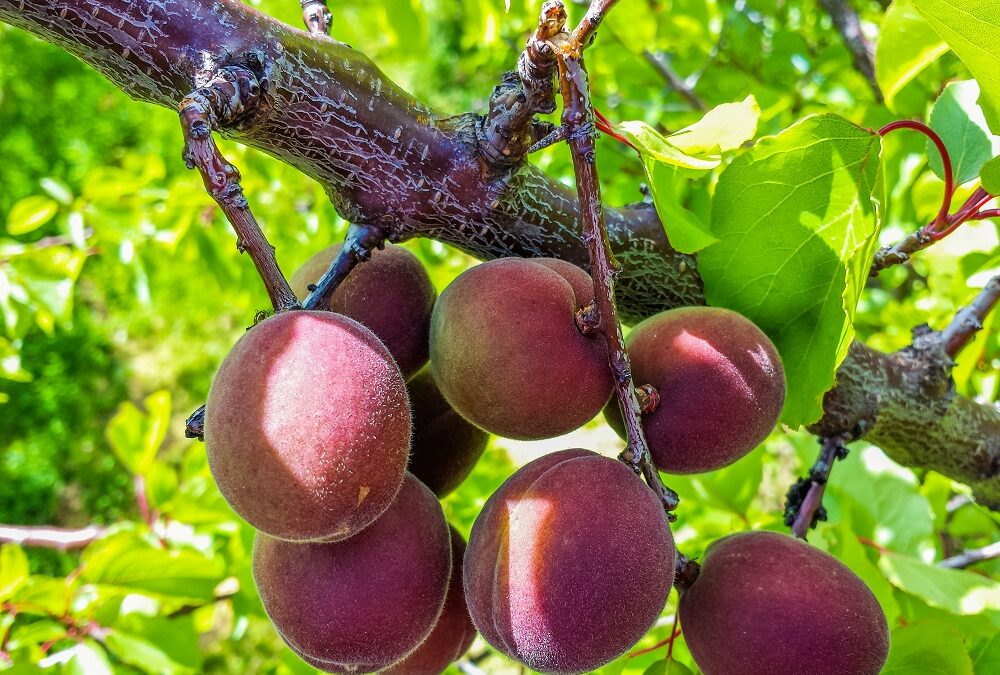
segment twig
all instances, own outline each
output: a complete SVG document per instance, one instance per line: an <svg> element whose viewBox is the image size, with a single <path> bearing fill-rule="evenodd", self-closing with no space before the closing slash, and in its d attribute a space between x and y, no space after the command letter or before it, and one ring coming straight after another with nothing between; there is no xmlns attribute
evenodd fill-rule
<svg viewBox="0 0 1000 675"><path fill-rule="evenodd" d="M955 316L951 323L939 334L945 351L948 355L954 357L969 343L978 331L982 329L985 318L996 306L1000 298L1000 274L990 279L985 286L969 305L961 309Z"/></svg>
<svg viewBox="0 0 1000 675"><path fill-rule="evenodd" d="M705 111L707 108L705 104L684 81L684 80L675 73L665 58L661 53L645 49L642 54L646 60L663 79L696 110Z"/></svg>
<svg viewBox="0 0 1000 675"><path fill-rule="evenodd" d="M938 564L939 567L954 569L962 569L977 563L996 559L1000 557L1000 542L996 542L978 549L965 549L962 554L957 555L941 560Z"/></svg>
<svg viewBox="0 0 1000 675"><path fill-rule="evenodd" d="M616 5L619 0L592 0L587 12L570 37L569 48L578 54L592 42L594 35L607 13Z"/></svg>
<svg viewBox="0 0 1000 675"><path fill-rule="evenodd" d="M323 276L314 284L309 285L310 294L304 302L303 307L308 310L327 309L332 295L357 264L369 259L373 250L384 246L386 237L384 232L375 226L352 223L349 227L343 245Z"/></svg>
<svg viewBox="0 0 1000 675"><path fill-rule="evenodd" d="M518 60L517 72L506 72L491 96L489 111L480 123L479 136L479 150L489 165L498 169L504 169L518 165L528 153L546 146L543 140L549 143L557 132L553 126L533 119L535 114L548 114L556 111L554 79L556 69L555 56L548 42L553 36L565 30L566 12L561 0L549 0L542 5L537 29L528 40Z"/></svg>
<svg viewBox="0 0 1000 675"><path fill-rule="evenodd" d="M309 32L315 34L328 35L332 24L332 15L327 6L326 0L299 0L303 11L303 20Z"/></svg>
<svg viewBox="0 0 1000 675"><path fill-rule="evenodd" d="M564 109L562 118L573 160L585 240L589 254L599 328L607 343L610 365L627 433L627 446L620 458L642 475L661 501L670 518L678 503L678 495L664 485L653 463L641 423L641 408L637 397L615 303L614 286L620 267L612 253L605 223L596 164L596 129L586 70L577 48L581 36L585 39L596 27L600 19L613 3L593 2L584 23L589 29L577 28L572 38L561 32L550 41L556 51Z"/></svg>
<svg viewBox="0 0 1000 675"><path fill-rule="evenodd" d="M63 551L79 549L83 548L106 534L106 528L96 525L90 525L84 528L72 529L43 526L30 526L0 525L0 543L13 543L26 547L46 548Z"/></svg>
<svg viewBox="0 0 1000 675"><path fill-rule="evenodd" d="M822 504L823 497L835 460L847 457L848 451L844 444L852 439L852 434L844 434L821 438L821 451L816 463L811 467L808 476L796 482L789 490L786 498L785 515L785 524L792 527L792 535L805 540L808 531L820 521L825 521L827 517L826 511Z"/></svg>
<svg viewBox="0 0 1000 675"><path fill-rule="evenodd" d="M246 119L256 108L260 93L260 88L256 76L248 68L241 66L227 66L217 71L207 86L196 89L183 99L179 107L181 122L185 140L184 159L188 168L197 168L201 174L207 191L219 205L237 234L239 251L249 254L264 284L274 309L280 311L298 307L298 301L277 264L273 246L267 241L250 209L240 184L240 174L236 167L228 162L217 148L212 137L212 130Z"/></svg>
<svg viewBox="0 0 1000 675"><path fill-rule="evenodd" d="M881 103L884 99L875 74L874 57L874 49L871 43L863 34L859 17L857 13L847 0L819 0L819 3L832 19L834 25L852 56L852 60L855 68L867 81L877 101Z"/></svg>

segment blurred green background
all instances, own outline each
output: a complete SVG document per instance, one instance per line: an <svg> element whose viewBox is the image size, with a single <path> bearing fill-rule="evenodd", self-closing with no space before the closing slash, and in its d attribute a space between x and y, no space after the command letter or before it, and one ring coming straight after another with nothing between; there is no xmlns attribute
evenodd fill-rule
<svg viewBox="0 0 1000 675"><path fill-rule="evenodd" d="M0 671L310 673L280 642L263 615L248 572L251 529L236 518L219 496L207 471L203 445L183 438L183 419L204 400L215 368L267 299L251 265L195 174L184 169L176 113L134 102L75 58L20 31L0 24L0 524L110 527L107 535L77 554L5 544L0 551ZM827 17L812 0L628 0L613 12L589 58L596 105L612 120L641 119L662 130L675 130L698 119L703 112L665 83L644 52L662 56L707 108L754 94L764 112L757 136L775 133L808 114L827 110L872 127L899 117L924 117L946 81L969 78L958 58L941 50L892 93L892 110L875 100ZM872 586L894 629L891 665L936 664L945 673L1000 672L1000 562L957 573L933 566L943 556L1000 539L1000 518L963 499L968 490L938 474L899 467L874 448L859 444L828 490L829 520L811 540L839 556ZM490 0L339 0L332 4L335 36L367 54L394 80L439 111L483 111L501 72L512 67L537 15L537 2ZM885 273L866 291L855 323L860 337L877 348L894 349L908 344L910 328L925 321L939 328L972 296L1000 255L996 225L988 220L963 229L913 262ZM680 548L693 557L723 533L749 528L780 528L784 489L814 460L815 438L787 430L729 469L668 481L684 499L674 531ZM223 152L241 169L248 198L287 273L344 234L345 227L315 182L258 153L223 141ZM544 451L582 445L611 455L621 450L618 439L598 419L572 437L526 445L495 438L470 481L444 502L449 519L466 535L485 498L519 465ZM884 160L890 201L882 239L891 243L934 215L943 185L929 168L923 138L902 134L887 141ZM995 402L1000 344L993 321L962 357L954 375L960 392ZM643 169L630 149L604 138L599 159L605 198L615 204L639 200ZM405 244L421 257L439 289L474 261L438 243L421 240ZM617 660L601 673L663 673L665 648ZM495 673L518 670L478 641L466 666ZM533 161L569 183L573 171L565 148L543 150ZM300 6L291 0L259 0L257 8L298 27ZM671 633L676 595L640 647L656 644ZM883 2L856 3L873 38L883 20ZM693 182L686 198L695 205L709 196L714 177ZM136 476L142 479L153 513L145 520L136 502ZM678 663L696 670L680 640L672 652Z"/></svg>

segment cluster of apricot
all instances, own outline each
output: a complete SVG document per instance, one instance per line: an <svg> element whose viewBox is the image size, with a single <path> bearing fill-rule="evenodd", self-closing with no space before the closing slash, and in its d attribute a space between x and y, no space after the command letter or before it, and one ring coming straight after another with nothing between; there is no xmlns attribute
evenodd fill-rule
<svg viewBox="0 0 1000 675"><path fill-rule="evenodd" d="M440 673L467 650L478 632L494 649L543 673L581 673L620 657L650 630L663 610L673 584L677 557L667 515L652 491L625 464L584 449L569 449L543 456L518 470L487 501L466 542L446 521L439 500L468 477L492 434L519 439L549 438L577 429L604 409L610 423L621 428L604 338L579 328L578 311L595 297L589 274L562 260L503 259L475 266L456 279L439 297L417 258L401 247L387 247L355 270L333 295L329 311L292 311L263 320L239 340L215 376L206 407L206 445L213 476L233 509L259 531L254 545L253 574L265 609L282 638L303 660L328 673ZM698 664L705 673L875 673L885 659L886 621L866 586L836 559L783 535L753 532L716 542L709 550L701 576L683 593L680 611L685 633ZM728 310L702 308L667 311L636 326L627 341L636 382L653 385L661 402L643 421L656 464L667 472L700 472L731 464L751 450L774 428L784 399L784 376L775 347L753 323ZM303 297L336 254L336 246L318 254L293 276L293 288Z"/></svg>

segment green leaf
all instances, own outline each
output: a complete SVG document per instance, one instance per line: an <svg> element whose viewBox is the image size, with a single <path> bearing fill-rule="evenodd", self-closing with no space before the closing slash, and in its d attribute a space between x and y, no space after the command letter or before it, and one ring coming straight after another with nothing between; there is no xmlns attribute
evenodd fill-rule
<svg viewBox="0 0 1000 675"><path fill-rule="evenodd" d="M123 662L144 672L153 674L191 672L190 670L173 661L168 655L146 639L118 631L112 630L106 636L104 642L109 652L118 658Z"/></svg>
<svg viewBox="0 0 1000 675"><path fill-rule="evenodd" d="M783 420L792 427L813 422L822 414L821 398L833 386L835 369L844 358L853 335L853 317L877 244L882 188L879 168L881 144L877 134L830 114L808 117L776 136L762 139L752 150L736 158L720 177L713 203L711 233L721 240L700 253L699 264L709 304L739 311L757 324L774 342L781 355L788 385Z"/></svg>
<svg viewBox="0 0 1000 675"><path fill-rule="evenodd" d="M623 122L615 126L636 148L645 161L654 161L692 170L707 171L720 166L722 153L737 149L754 137L761 110L753 96L749 96L741 102L720 105L710 111L699 121L668 136L664 136L644 122L638 121Z"/></svg>
<svg viewBox="0 0 1000 675"><path fill-rule="evenodd" d="M0 547L0 602L8 599L29 579L29 567L27 558L20 546L13 544L5 544Z"/></svg>
<svg viewBox="0 0 1000 675"><path fill-rule="evenodd" d="M1000 108L1000 79L996 75L1000 67L1000 16L994 4L980 0L912 0L914 4L936 31L958 55L982 87L987 101L981 102L993 130L1000 130L997 112Z"/></svg>
<svg viewBox="0 0 1000 675"><path fill-rule="evenodd" d="M746 97L743 101L719 105L706 113L701 120L668 136L668 141L675 147L689 155L720 158L721 153L737 150L745 143L753 138L756 132L761 113L759 106L752 95Z"/></svg>
<svg viewBox="0 0 1000 675"><path fill-rule="evenodd" d="M990 609L995 610L1000 609L1000 583L984 576L963 570L955 570L938 567L910 557L894 554L882 555L878 564L893 585L924 600L929 605L947 610L955 614L970 615Z"/></svg>
<svg viewBox="0 0 1000 675"><path fill-rule="evenodd" d="M985 162L980 171L980 178L984 189L992 195L1000 195L1000 157L995 157Z"/></svg>
<svg viewBox="0 0 1000 675"><path fill-rule="evenodd" d="M155 547L132 533L127 532L100 540L88 547L82 557L84 565L83 577L87 582L133 589L155 594L208 601L214 598L214 589L224 576L224 565L220 559L207 557L189 550L173 551Z"/></svg>
<svg viewBox="0 0 1000 675"><path fill-rule="evenodd" d="M881 24L875 57L876 77L888 107L893 110L896 95L921 72L950 48L917 10L909 0L895 0L885 13Z"/></svg>
<svg viewBox="0 0 1000 675"><path fill-rule="evenodd" d="M973 668L976 675L994 675L1000 671L1000 631L995 636L981 644L972 652L973 658Z"/></svg>
<svg viewBox="0 0 1000 675"><path fill-rule="evenodd" d="M615 129L628 139L637 150L644 160L659 162L674 166L697 171L708 171L718 166L721 160L713 158L700 157L688 154L672 144L669 137L664 136L643 121L625 121L615 126Z"/></svg>
<svg viewBox="0 0 1000 675"><path fill-rule="evenodd" d="M146 414L130 402L125 401L107 425L106 436L115 454L131 473L138 475L147 471L166 435L170 421L171 403L170 393L164 390L153 393L144 400Z"/></svg>
<svg viewBox="0 0 1000 675"><path fill-rule="evenodd" d="M700 121L666 137L643 122L625 122L617 127L635 146L643 163L656 208L672 246L683 253L695 253L718 241L698 216L683 205L681 195L686 177L681 171L707 171L717 167L721 162L722 153L735 150L754 136L761 111L753 96L748 96L744 101L720 105L707 113Z"/></svg>
<svg viewBox="0 0 1000 675"><path fill-rule="evenodd" d="M683 253L695 253L718 241L698 216L683 205L679 194L685 179L677 167L663 162L651 160L644 156L643 162L656 209L672 247Z"/></svg>
<svg viewBox="0 0 1000 675"><path fill-rule="evenodd" d="M972 665L964 643L963 635L950 624L936 621L926 621L913 623L893 630L891 636L889 657L881 675L972 675Z"/></svg>
<svg viewBox="0 0 1000 675"><path fill-rule="evenodd" d="M46 224L54 217L58 210L57 202L47 197L34 195L27 197L15 203L8 214L7 223L7 229L8 233L15 236L31 232Z"/></svg>
<svg viewBox="0 0 1000 675"><path fill-rule="evenodd" d="M693 673L687 666L671 657L663 660L656 661L648 666L641 675L693 675Z"/></svg>
<svg viewBox="0 0 1000 675"><path fill-rule="evenodd" d="M836 473L842 479L832 482L829 489L839 498L853 503L855 516L853 524L854 533L869 536L880 545L902 554L916 557L934 550L935 540L932 508L927 498L919 492L919 483L912 470L899 466L877 447L864 445L853 450L847 459L837 464Z"/></svg>
<svg viewBox="0 0 1000 675"><path fill-rule="evenodd" d="M995 137L991 134L981 107L977 104L980 94L980 86L973 80L949 83L933 105L930 116L930 125L940 136L950 154L956 184L960 185L976 178L984 164L1000 148ZM943 165L936 147L928 139L927 150L930 167L939 177L944 178Z"/></svg>

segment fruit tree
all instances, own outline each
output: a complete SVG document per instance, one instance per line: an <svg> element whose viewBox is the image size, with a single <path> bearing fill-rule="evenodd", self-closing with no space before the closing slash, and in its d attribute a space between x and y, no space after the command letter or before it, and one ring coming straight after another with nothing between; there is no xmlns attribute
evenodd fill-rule
<svg viewBox="0 0 1000 675"><path fill-rule="evenodd" d="M1000 335L993 310L1000 299L1000 16L986 2L920 0L379 0L0 0L0 221L0 420L9 431L0 478L0 670L77 672L462 673L754 673L1000 672Z"/></svg>

